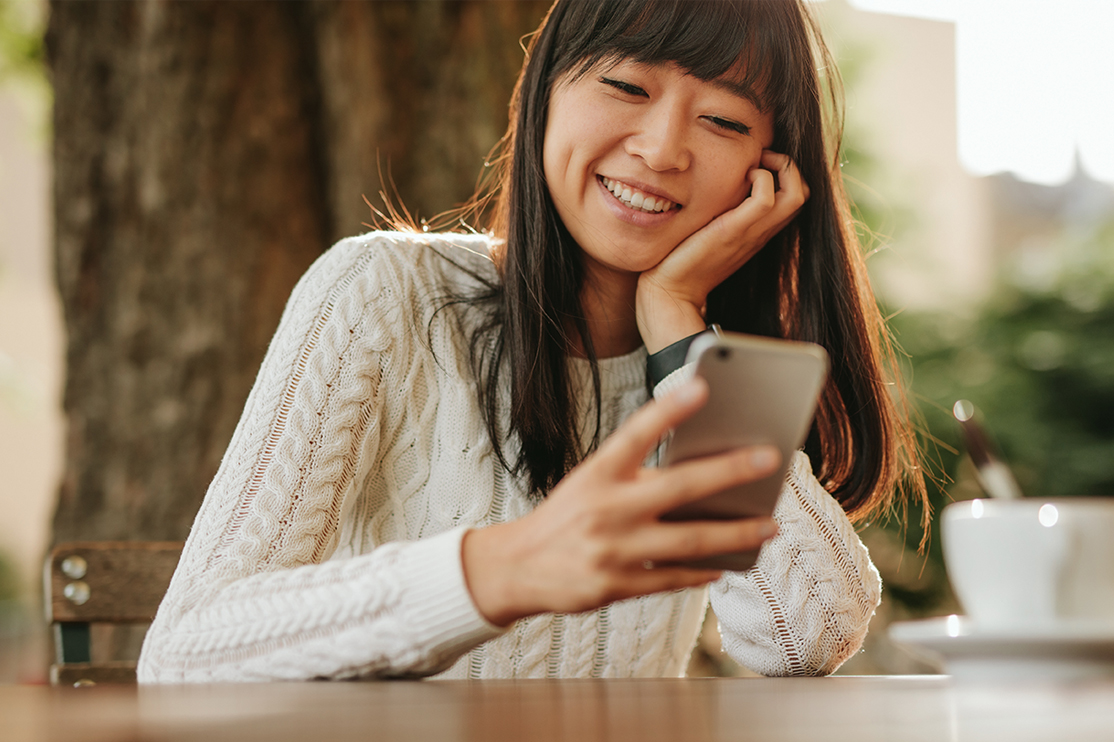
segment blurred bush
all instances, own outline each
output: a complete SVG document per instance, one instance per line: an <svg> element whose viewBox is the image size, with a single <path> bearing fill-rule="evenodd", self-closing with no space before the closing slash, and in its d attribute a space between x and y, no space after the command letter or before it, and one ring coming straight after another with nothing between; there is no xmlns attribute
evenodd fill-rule
<svg viewBox="0 0 1114 742"><path fill-rule="evenodd" d="M900 314L891 321L898 340L909 357L911 385L925 415L929 431L950 447L959 447L958 431L950 418L951 405L958 398L969 398L981 411L1027 496L1079 496L1114 495L1114 221L1101 226L1083 245L1066 245L1042 255L1018 255L993 299L969 320L947 315ZM958 456L938 445L943 472L953 480L957 472ZM1042 284L1027 283L1025 277L1037 263Z"/></svg>
<svg viewBox="0 0 1114 742"><path fill-rule="evenodd" d="M42 21L41 3L29 2L25 0L0 0L0 76L12 73L39 75L44 67L44 53L41 27Z"/></svg>
<svg viewBox="0 0 1114 742"><path fill-rule="evenodd" d="M2 552L0 552L0 604L10 601L13 601L20 596L20 589L18 573L13 562Z"/></svg>
<svg viewBox="0 0 1114 742"><path fill-rule="evenodd" d="M1086 228L1063 227L1059 242L1012 253L1004 259L999 281L989 300L969 314L904 312L891 318L891 328L904 355L910 396L922 415L925 448L935 482L930 488L935 513L950 501L983 495L972 480L972 465L963 450L961 434L950 412L956 399L972 400L1027 497L1114 496L1114 218ZM899 585L890 595L916 613L927 613L947 595L944 583L920 580L903 592ZM915 518L883 526L900 536L906 549L915 551L923 533ZM934 532L927 555L929 562L942 565L939 534Z"/></svg>

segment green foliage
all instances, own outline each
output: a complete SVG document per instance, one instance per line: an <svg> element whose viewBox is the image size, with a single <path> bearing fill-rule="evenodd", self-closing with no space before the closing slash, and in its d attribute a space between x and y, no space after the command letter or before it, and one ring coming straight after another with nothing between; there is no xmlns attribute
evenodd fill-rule
<svg viewBox="0 0 1114 742"><path fill-rule="evenodd" d="M954 400L968 398L984 413L985 423L1013 468L1024 492L1030 496L1081 496L1114 495L1114 264L1114 221L1095 229L1082 241L1044 248L1041 285L1025 284L1023 270L1015 270L1014 280L1004 280L990 302L968 321L944 315L900 315L891 322L900 343L910 358L911 386L925 416L929 432L949 448L961 449L959 432L950 415ZM955 481L961 456L938 445L945 481Z"/></svg>
<svg viewBox="0 0 1114 742"><path fill-rule="evenodd" d="M17 571L14 565L3 552L0 552L0 605L8 601L13 601L20 597L20 586Z"/></svg>
<svg viewBox="0 0 1114 742"><path fill-rule="evenodd" d="M1037 254L1019 253L1007 267L990 299L968 318L946 313L902 313L891 319L891 328L906 357L906 380L923 420L929 463L937 481L929 490L935 514L953 500L983 495L972 480L972 468L951 410L956 399L972 400L1027 497L1114 496L1114 219L1073 238L1065 227L1059 244L1046 246ZM888 596L916 616L936 612L947 595L939 533L934 533L926 556L932 566L922 579L888 587ZM923 533L914 517L903 523L893 521L884 527L901 537L907 553L916 549Z"/></svg>
<svg viewBox="0 0 1114 742"><path fill-rule="evenodd" d="M5 97L15 102L22 111L28 126L27 134L37 147L45 147L50 138L50 109L53 99L53 93L48 77L45 53L44 36L47 7L45 0L0 0L0 86L4 89Z"/></svg>
<svg viewBox="0 0 1114 742"><path fill-rule="evenodd" d="M41 5L27 0L0 0L0 79L13 75L41 76L45 59L41 22Z"/></svg>

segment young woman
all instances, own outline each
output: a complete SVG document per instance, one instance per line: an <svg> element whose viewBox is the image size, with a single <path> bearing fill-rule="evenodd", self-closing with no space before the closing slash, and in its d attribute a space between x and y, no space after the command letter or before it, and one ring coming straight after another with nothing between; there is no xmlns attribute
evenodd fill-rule
<svg viewBox="0 0 1114 742"><path fill-rule="evenodd" d="M516 92L490 234L375 233L342 241L321 258L296 287L225 458L202 506L171 587L145 642L139 672L142 683L431 675L454 678L682 675L710 598L731 656L763 674L828 674L859 649L879 599L880 580L851 523L887 508L914 449L887 390L882 323L864 277L838 169L838 139L816 70L833 68L803 4L784 0L558 0L532 42ZM658 516L678 505L769 473L777 452L758 447L664 469L646 465L662 435L703 404L708 390L680 362L686 342L714 321L726 329L821 343L831 355L832 372L805 450L795 455L773 520L663 524ZM754 549L764 544L757 566L744 574L669 566L701 556Z"/></svg>

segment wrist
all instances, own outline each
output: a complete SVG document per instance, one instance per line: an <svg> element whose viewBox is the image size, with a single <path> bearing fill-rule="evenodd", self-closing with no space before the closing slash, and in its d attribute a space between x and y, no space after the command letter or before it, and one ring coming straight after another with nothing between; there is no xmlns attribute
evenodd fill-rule
<svg viewBox="0 0 1114 742"><path fill-rule="evenodd" d="M682 339L706 330L702 307L688 301L680 300L667 292L663 293L648 289L643 290L641 282L636 298L636 318L639 332L649 354L653 354Z"/></svg>
<svg viewBox="0 0 1114 742"><path fill-rule="evenodd" d="M462 543L462 565L466 586L477 609L484 619L496 626L504 628L529 613L516 609L515 597L522 598L511 586L509 571L513 566L513 562L500 553L504 534L498 532L511 524L501 524L480 529L471 529L465 533Z"/></svg>

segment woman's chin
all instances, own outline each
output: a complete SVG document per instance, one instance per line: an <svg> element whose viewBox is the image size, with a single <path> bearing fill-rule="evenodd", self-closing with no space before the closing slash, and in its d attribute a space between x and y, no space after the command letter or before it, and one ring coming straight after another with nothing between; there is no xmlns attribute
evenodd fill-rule
<svg viewBox="0 0 1114 742"><path fill-rule="evenodd" d="M671 247L654 248L643 241L631 240L609 241L605 249L591 247L582 250L588 259L588 273L606 273L615 276L628 275L634 280L641 274L655 267L670 253Z"/></svg>

